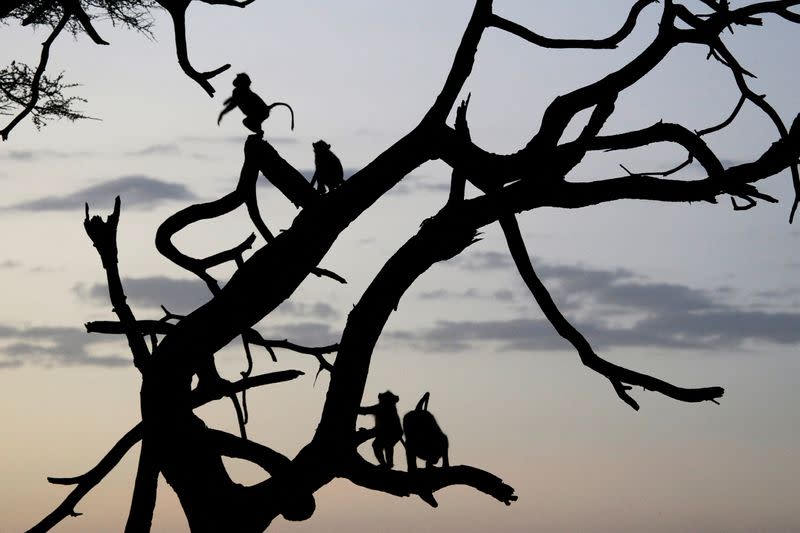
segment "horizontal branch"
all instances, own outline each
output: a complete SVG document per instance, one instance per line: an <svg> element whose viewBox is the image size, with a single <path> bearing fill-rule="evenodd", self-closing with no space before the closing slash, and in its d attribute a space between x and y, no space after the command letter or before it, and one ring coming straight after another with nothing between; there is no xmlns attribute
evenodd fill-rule
<svg viewBox="0 0 800 533"><path fill-rule="evenodd" d="M657 3L660 0L639 0L634 4L621 28L611 36L600 39L562 39L545 37L534 32L517 23L508 20L496 14L492 14L489 25L508 32L538 46L557 49L573 48L592 49L615 49L619 43L632 33L639 15L644 8L653 3Z"/></svg>
<svg viewBox="0 0 800 533"><path fill-rule="evenodd" d="M470 466L460 465L447 467L418 469L411 473L388 469L373 465L362 458L358 457L353 459L340 476L347 479L360 486L385 493L403 497L414 494L418 495L435 508L438 504L431 493L447 487L458 485L468 486L488 495L505 504L509 505L518 499L512 487L504 483L502 479L486 471Z"/></svg>
<svg viewBox="0 0 800 533"><path fill-rule="evenodd" d="M304 372L297 370L284 370L245 378L232 382L221 381L216 383L213 388L204 388L195 391L192 397L192 401L193 407L198 407L209 402L227 397L242 391L261 386L293 380L303 375Z"/></svg>

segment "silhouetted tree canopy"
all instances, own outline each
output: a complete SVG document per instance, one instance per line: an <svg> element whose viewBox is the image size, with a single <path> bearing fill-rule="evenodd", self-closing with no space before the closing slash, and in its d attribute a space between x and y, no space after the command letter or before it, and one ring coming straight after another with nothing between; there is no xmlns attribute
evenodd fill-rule
<svg viewBox="0 0 800 533"><path fill-rule="evenodd" d="M507 505L517 500L513 488L495 475L476 467L448 464L446 435L435 423L413 429L413 453L434 463L442 458L444 466L406 471L393 469L386 448L397 441L392 433L375 447L386 460L376 466L357 453L357 445L377 436L375 431L356 431L356 418L374 398L362 399L374 349L388 319L409 287L435 263L453 258L476 241L480 228L498 223L522 281L555 330L573 346L581 362L601 376L625 404L639 410L633 387L685 402L718 402L725 392L718 386L688 388L612 363L602 357L561 311L536 273L517 222L516 214L544 207L575 209L627 199L661 202L715 202L727 196L738 210L777 200L759 189L760 181L790 168L795 190L800 190L797 165L800 148L800 119L786 125L764 96L753 92L748 85L749 74L726 45L722 35L731 28L761 25L763 17L780 17L794 23L800 22L792 1L745 2L734 8L725 0L702 0L703 10L671 0L635 2L615 33L602 39L554 39L495 14L491 0L477 0L443 86L416 127L331 191L317 190L258 132L245 141L245 158L236 190L216 200L188 206L168 218L157 231L156 246L165 257L205 282L213 298L184 317L165 311L163 318L139 319L126 301L117 258L117 226L123 211L120 198L106 220L86 209L85 228L105 271L115 320L86 324L90 333L124 335L142 380L141 401L142 421L128 432L90 472L73 478L50 478L50 482L74 486L66 501L30 531L45 531L74 512L75 506L139 440L142 445L126 532L150 531L158 475L163 475L178 497L193 532L264 531L277 516L302 521L314 515L316 491L338 477L362 487L398 496L416 495L436 507L435 492L452 485L468 485ZM330 346L300 346L289 341L264 339L254 327L293 294L309 273L344 283L343 275L320 267L329 249L350 224L417 167L431 160L442 160L453 169L449 199L384 264L350 312L339 342ZM535 46L562 49L612 49L629 36L645 8L661 11L654 39L629 62L604 77L552 99L523 148L504 154L491 153L472 141L468 123L469 99L460 100L484 34L506 32ZM620 94L658 67L672 50L687 43L707 46L710 58L726 67L741 99L729 116L701 131L662 121L641 129L611 133L604 131ZM295 379L301 373L293 370L252 376L252 347L264 347L274 357L277 349L313 356L330 378L325 404L314 436L292 459L247 438L243 395L247 389ZM63 30L88 34L97 44L105 44L90 22L101 12L134 30L148 32L151 8L166 8L175 23L179 66L209 94L215 92L208 81L230 65L204 73L196 71L186 58L184 13L191 0L154 2L64 0L8 3L0 11L0 18L52 27L51 38ZM565 178L590 152L633 150L656 142L679 146L687 156L670 169L576 182ZM186 226L224 214L244 204L265 244L254 250L255 235L244 237L239 245L203 258L188 256L171 241ZM760 156L742 163L726 163L706 142L705 137L730 125L745 104L759 110L774 123L775 138L763 143ZM11 103L29 107L35 121L57 115L81 119L68 98L53 112L36 100L68 88L59 77L49 80L20 65ZM261 218L255 198L255 184L261 172L301 208L289 229L274 235ZM199 406L225 397L235 402L240 435L209 429L193 410ZM229 382L217 374L214 355L236 337L242 339L248 367L241 380ZM222 457L241 458L269 472L267 480L246 488L233 482L223 466ZM223 285L209 271L223 263L235 263L237 270ZM590 113L575 139L564 139L566 128L585 109ZM690 180L680 173L693 160L702 166L705 176ZM248 2L204 0L209 3L244 7ZM467 182L479 191L470 198L464 193ZM447 121L455 108L455 124Z"/></svg>

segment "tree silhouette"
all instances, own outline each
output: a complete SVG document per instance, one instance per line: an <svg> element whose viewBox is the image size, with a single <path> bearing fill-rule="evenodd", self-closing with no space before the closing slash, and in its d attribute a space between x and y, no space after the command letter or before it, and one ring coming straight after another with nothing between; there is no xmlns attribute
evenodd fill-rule
<svg viewBox="0 0 800 533"><path fill-rule="evenodd" d="M84 226L100 257L117 321L87 323L90 333L125 335L141 379L141 422L128 432L91 471L74 478L48 478L53 483L75 486L64 502L29 531L45 531L74 512L75 504L103 478L138 441L142 443L127 532L149 531L155 501L157 477L162 474L179 498L192 531L264 531L279 514L289 520L306 520L314 514L316 492L335 478L345 478L362 487L398 496L417 495L435 507L434 492L452 485L467 485L508 505L517 499L512 488L492 473L470 466L456 465L401 471L370 463L356 451L358 445L375 436L374 431L355 431L373 351L391 313L414 281L435 263L453 258L477 240L479 229L496 222L501 226L511 256L530 293L557 332L575 348L582 363L608 380L615 393L630 407L639 408L631 392L635 385L683 402L719 401L722 387L686 388L606 361L560 311L534 269L516 219L518 213L544 207L575 209L627 198L663 202L716 202L720 196L730 196L734 209L750 209L760 201L778 201L756 188L759 181L790 168L795 191L800 190L797 162L800 151L800 119L788 128L763 96L753 92L746 83L750 75L721 39L724 31L740 26L759 26L763 17L776 16L798 24L800 15L788 9L800 2L763 0L732 9L726 0L702 0L702 13L674 1L638 0L617 32L604 39L552 39L493 13L492 0L477 0L443 87L417 126L337 188L321 195L259 134L248 136L239 187L219 200L190 206L167 219L157 231L156 246L166 257L206 282L213 298L183 317L168 312L159 320L138 320L126 301L117 260L117 228L121 215L120 198L106 220L87 211ZM341 233L368 208L417 167L437 158L453 168L447 203L431 217L385 263L351 311L337 345L305 348L284 340L266 340L253 328L292 294L310 273L344 281L342 277L318 266ZM472 143L467 117L469 98L458 103L482 38L487 31L505 31L536 46L551 48L611 49L631 34L642 11L648 8L661 10L657 33L648 46L625 65L594 82L561 95L548 104L540 124L523 148L510 154L493 154ZM236 383L221 379L213 363L216 352L240 336L249 362L251 345L291 350L318 358L320 372L331 374L326 401L314 436L292 459L246 437L247 410L237 395L251 388L295 379L298 370L251 376L252 364ZM742 98L727 118L698 132L679 124L660 122L639 130L603 133L619 94L643 79L676 48L687 43L707 46L710 57L726 67ZM141 18L156 3L106 0L9 2L0 15L53 26L53 36L64 28L85 32L99 44L105 44L91 25L92 9L105 10L136 30L147 29ZM266 243L245 260L243 253L255 243L252 235L234 248L203 258L193 258L178 250L170 238L197 220L215 217L244 203ZM686 151L687 159L672 169L576 183L564 177L591 152L634 149L656 143L671 143ZM754 161L726 165L704 140L707 136L729 126L746 103L762 111L775 124L776 138ZM288 230L273 236L261 218L253 195L259 171L302 208ZM208 80L227 67L200 74L187 61L184 15L190 1L157 1L174 18L179 66L209 94L214 92ZM227 397L237 405L241 436L208 428L193 411L197 406ZM223 466L222 457L240 458L265 470L270 478L247 488L233 482ZM225 262L234 262L238 270L221 286L207 270ZM591 111L575 140L563 140L568 125L584 110ZM678 178L682 169L696 160L707 174L701 179ZM29 107L34 110L40 77L32 79ZM204 0L208 3L242 6L249 2ZM479 191L473 198L464 195L467 181ZM455 125L446 122L455 107ZM789 216L793 219L798 203L796 197Z"/></svg>

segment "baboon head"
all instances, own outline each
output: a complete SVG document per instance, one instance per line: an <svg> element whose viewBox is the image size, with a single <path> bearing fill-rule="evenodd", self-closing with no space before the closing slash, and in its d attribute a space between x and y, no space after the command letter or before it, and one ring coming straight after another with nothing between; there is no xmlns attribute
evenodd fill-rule
<svg viewBox="0 0 800 533"><path fill-rule="evenodd" d="M233 83L234 87L249 87L251 84L251 80L246 73L238 73L234 79Z"/></svg>
<svg viewBox="0 0 800 533"><path fill-rule="evenodd" d="M378 400L380 405L385 406L392 406L396 405L400 398L394 394L390 391L386 391L378 394Z"/></svg>
<svg viewBox="0 0 800 533"><path fill-rule="evenodd" d="M312 145L315 152L316 153L321 153L328 152L330 148L330 145L323 140L319 140L319 141L313 143Z"/></svg>

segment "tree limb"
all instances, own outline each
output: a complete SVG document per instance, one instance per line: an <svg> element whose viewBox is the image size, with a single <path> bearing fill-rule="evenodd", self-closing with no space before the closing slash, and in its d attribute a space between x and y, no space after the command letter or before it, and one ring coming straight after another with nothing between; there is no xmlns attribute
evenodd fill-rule
<svg viewBox="0 0 800 533"><path fill-rule="evenodd" d="M547 290L534 271L515 217L507 216L499 220L512 257L521 276L547 318L559 334L574 346L584 364L588 367L607 377L611 382L618 396L635 410L639 410L639 405L627 392L630 388L625 385L638 385L684 402L716 401L725 391L720 387L712 387L691 389L678 387L659 379L618 366L602 359L594 351L586 339L561 313Z"/></svg>
<svg viewBox="0 0 800 533"><path fill-rule="evenodd" d="M492 497L506 505L510 504L518 499L512 487L504 483L502 479L488 472L469 466L462 465L446 467L418 469L411 473L377 467L358 456L351 460L347 467L342 471L341 476L360 486L398 496L409 496L415 493L435 508L438 504L431 493L449 486L460 485L469 486Z"/></svg>
<svg viewBox="0 0 800 533"><path fill-rule="evenodd" d="M508 20L496 14L491 14L489 25L508 32L521 38L533 44L541 47L559 49L573 48L594 49L613 49L632 32L635 27L638 15L649 5L660 0L638 0L632 7L625 21L620 29L611 36L600 39L557 39L545 37L534 32L517 23Z"/></svg>

